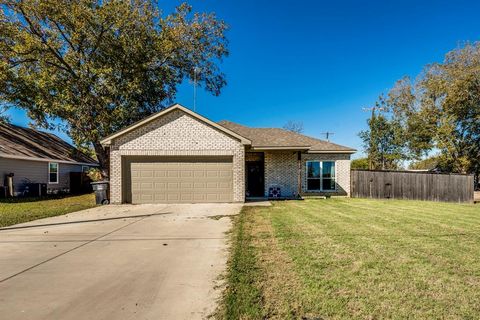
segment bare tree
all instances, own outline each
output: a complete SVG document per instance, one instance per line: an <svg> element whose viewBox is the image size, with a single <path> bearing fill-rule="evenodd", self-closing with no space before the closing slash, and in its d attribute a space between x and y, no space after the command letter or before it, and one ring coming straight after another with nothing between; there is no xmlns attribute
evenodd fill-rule
<svg viewBox="0 0 480 320"><path fill-rule="evenodd" d="M295 121L289 120L283 127L283 129L293 132L301 134L304 130L303 122L299 121Z"/></svg>

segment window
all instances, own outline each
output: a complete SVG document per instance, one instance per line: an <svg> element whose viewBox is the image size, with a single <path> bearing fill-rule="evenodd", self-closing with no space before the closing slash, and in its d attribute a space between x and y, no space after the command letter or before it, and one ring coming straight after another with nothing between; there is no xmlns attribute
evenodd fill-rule
<svg viewBox="0 0 480 320"><path fill-rule="evenodd" d="M82 166L82 171L83 173L87 173L89 170L90 169L89 166Z"/></svg>
<svg viewBox="0 0 480 320"><path fill-rule="evenodd" d="M306 165L307 169L307 191L333 191L336 189L335 180L335 161L307 161Z"/></svg>
<svg viewBox="0 0 480 320"><path fill-rule="evenodd" d="M48 171L49 175L49 183L52 184L58 184L59 180L59 164L57 163L49 163Z"/></svg>

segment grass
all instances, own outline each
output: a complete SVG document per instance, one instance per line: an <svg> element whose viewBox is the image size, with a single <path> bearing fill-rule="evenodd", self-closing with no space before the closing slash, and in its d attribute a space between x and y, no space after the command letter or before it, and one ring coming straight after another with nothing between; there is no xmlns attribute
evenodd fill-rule
<svg viewBox="0 0 480 320"><path fill-rule="evenodd" d="M480 319L480 206L425 202L333 198L325 200L316 200L277 202L271 207L245 207L234 222L232 248L227 277L227 289L217 318L228 319L367 319L398 318L424 319L429 318Z"/></svg>
<svg viewBox="0 0 480 320"><path fill-rule="evenodd" d="M43 199L33 198L23 198L5 199L0 202L0 227L5 227L15 224L22 223L38 219L66 214L72 212L90 208L95 206L95 199L93 194L76 196L60 197Z"/></svg>

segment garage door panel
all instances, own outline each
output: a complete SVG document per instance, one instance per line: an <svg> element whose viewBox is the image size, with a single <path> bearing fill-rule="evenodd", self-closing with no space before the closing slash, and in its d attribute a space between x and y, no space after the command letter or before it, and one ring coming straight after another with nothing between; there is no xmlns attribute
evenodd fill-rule
<svg viewBox="0 0 480 320"><path fill-rule="evenodd" d="M129 161L131 194L132 203L146 203L185 202L189 203L196 202L229 202L233 200L233 176L231 158L228 162L224 159L210 159L204 162L200 159L191 159L174 162L167 161L163 158L152 158L152 160L135 162L134 160Z"/></svg>
<svg viewBox="0 0 480 320"><path fill-rule="evenodd" d="M166 171L155 171L155 177L158 178L162 178L166 177Z"/></svg>
<svg viewBox="0 0 480 320"><path fill-rule="evenodd" d="M154 186L155 188L155 190L165 190L167 189L166 184L167 183L161 182L155 182Z"/></svg>
<svg viewBox="0 0 480 320"><path fill-rule="evenodd" d="M176 193L168 193L166 194L167 200L167 201L178 202L180 202L180 194Z"/></svg>
<svg viewBox="0 0 480 320"><path fill-rule="evenodd" d="M183 190L189 189L193 189L194 188L194 184L192 180L191 182L184 182L180 183L180 188Z"/></svg>
<svg viewBox="0 0 480 320"><path fill-rule="evenodd" d="M225 189L229 189L233 187L232 186L229 182L219 182L219 188Z"/></svg>
<svg viewBox="0 0 480 320"><path fill-rule="evenodd" d="M205 177L205 172L203 171L194 171L194 177L201 178Z"/></svg>
<svg viewBox="0 0 480 320"><path fill-rule="evenodd" d="M138 197L140 201L152 201L153 199L153 194L149 193L143 193L138 195L140 196Z"/></svg>
<svg viewBox="0 0 480 320"><path fill-rule="evenodd" d="M140 177L144 178L153 177L154 175L153 176L153 171L147 170L143 170L141 171L140 172Z"/></svg>
<svg viewBox="0 0 480 320"><path fill-rule="evenodd" d="M193 172L195 171L192 170L185 170L180 172L180 176L183 178L190 178L194 176Z"/></svg>

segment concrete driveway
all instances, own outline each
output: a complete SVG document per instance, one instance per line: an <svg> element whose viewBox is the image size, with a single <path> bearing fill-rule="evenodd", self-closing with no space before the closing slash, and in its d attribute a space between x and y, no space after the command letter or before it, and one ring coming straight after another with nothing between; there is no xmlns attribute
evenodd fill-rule
<svg viewBox="0 0 480 320"><path fill-rule="evenodd" d="M227 259L226 233L231 227L230 218L224 216L238 214L241 204L197 204L193 205L133 205L99 207L62 216L39 220L0 231L0 314L2 319L166 319L203 319L214 311L221 292L217 287Z"/></svg>

